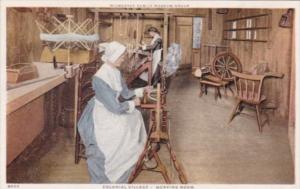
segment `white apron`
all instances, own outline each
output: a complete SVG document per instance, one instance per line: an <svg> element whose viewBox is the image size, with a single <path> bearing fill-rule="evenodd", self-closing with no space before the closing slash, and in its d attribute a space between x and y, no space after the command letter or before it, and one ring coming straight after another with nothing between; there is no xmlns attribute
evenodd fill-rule
<svg viewBox="0 0 300 189"><path fill-rule="evenodd" d="M95 137L100 150L102 151L105 157L105 173L111 182L116 182L124 173L126 171L134 165L137 161L144 148L144 145L146 141L146 133L142 116L138 110L134 109L133 112L119 115L113 113L106 109L102 103L96 99L93 113L95 133ZM108 65L104 64L102 68L97 72L95 76L100 78L103 80L113 89L120 92L122 90L121 83L121 76L119 70Z"/></svg>

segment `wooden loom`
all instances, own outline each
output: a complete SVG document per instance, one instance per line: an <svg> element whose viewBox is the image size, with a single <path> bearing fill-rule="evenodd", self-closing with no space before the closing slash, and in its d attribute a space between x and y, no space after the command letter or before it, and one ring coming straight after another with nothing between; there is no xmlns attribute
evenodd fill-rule
<svg viewBox="0 0 300 189"><path fill-rule="evenodd" d="M176 158L176 156L171 146L170 141L169 127L170 127L169 123L168 112L165 108L166 108L166 94L165 85L163 82L162 85L163 85L162 90L159 82L157 86L155 103L148 103L149 99L153 99L150 94L145 96L143 104L141 104L141 108L150 109L150 117L149 130L146 144L144 150L140 156L135 168L131 174L128 181L132 183L142 170L152 171L161 173L166 183L171 183L171 180L168 174L166 167L159 157L158 150L160 150L155 147L165 144L168 150L172 163L178 174L179 179L182 184L187 184L187 179L184 173L182 168ZM153 157L157 165L153 167L148 167L145 163L147 159L151 160Z"/></svg>
<svg viewBox="0 0 300 189"><path fill-rule="evenodd" d="M140 76L143 72L148 71L148 86L151 86L152 78L152 53L148 53L137 51L135 52L134 53L134 59L130 69L134 69L129 76L126 81L127 85L130 87L133 81ZM141 55L142 56L147 56L141 60L137 60L137 57Z"/></svg>

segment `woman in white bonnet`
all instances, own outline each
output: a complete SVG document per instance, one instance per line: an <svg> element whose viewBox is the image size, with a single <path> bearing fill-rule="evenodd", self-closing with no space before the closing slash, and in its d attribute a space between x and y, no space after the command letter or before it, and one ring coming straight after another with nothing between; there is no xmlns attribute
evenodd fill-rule
<svg viewBox="0 0 300 189"><path fill-rule="evenodd" d="M122 78L119 69L120 65L124 62L127 56L126 47L118 42L113 42L102 45L104 48L104 55L101 57L104 63L94 76L92 82L95 93L95 97L90 100L81 117L78 123L78 130L85 146L86 152L88 169L92 183L126 183L134 166L143 150L146 139L146 133L142 116L140 112L135 107L140 105L140 101L139 97L142 97L144 88L140 88L135 90L129 90ZM118 99L122 98L126 100L122 102Z"/></svg>

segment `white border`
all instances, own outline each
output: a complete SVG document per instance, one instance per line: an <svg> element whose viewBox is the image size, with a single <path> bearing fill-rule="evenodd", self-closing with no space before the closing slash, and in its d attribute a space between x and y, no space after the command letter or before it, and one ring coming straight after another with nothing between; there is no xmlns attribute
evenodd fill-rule
<svg viewBox="0 0 300 189"><path fill-rule="evenodd" d="M299 57L300 54L299 49L299 21L300 1L177 1L167 1L147 0L133 1L135 0L127 1L118 1L112 0L108 1L92 0L63 0L50 0L46 1L42 0L1 0L1 21L0 29L1 34L0 45L1 56L0 63L0 114L1 112L0 121L0 135L1 139L0 144L0 161L1 165L0 174L1 183L0 188L8 188L6 181L6 124L6 92L5 88L6 82L6 75L5 71L6 59L6 8L9 7L99 7L122 8L118 6L135 8L147 6L147 8L154 8L163 7L170 8L174 7L189 8L224 8L222 7L231 8L296 8L295 15L295 44L296 48L295 53L296 73L296 92L295 97L299 96L299 72L300 74ZM295 156L295 185L231 185L221 184L217 185L207 184L188 185L187 189L191 189L188 186L192 186L196 188L246 188L268 188L281 189L285 188L290 189L299 188L300 181L299 168L299 146L298 148L299 140L299 121L296 119ZM82 188L95 188L99 189L99 185L83 184L19 184L15 187L22 188L75 188L73 189ZM298 110L299 104L299 100L297 97L295 101L296 105L296 117L299 118L299 114ZM148 185L149 189L151 188L156 189L155 185ZM131 188L133 188L138 185L131 185Z"/></svg>

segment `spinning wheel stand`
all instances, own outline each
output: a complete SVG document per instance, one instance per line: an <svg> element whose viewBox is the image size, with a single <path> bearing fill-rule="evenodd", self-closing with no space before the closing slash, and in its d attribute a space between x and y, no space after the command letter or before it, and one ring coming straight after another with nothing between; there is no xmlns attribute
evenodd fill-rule
<svg viewBox="0 0 300 189"><path fill-rule="evenodd" d="M140 173L140 172L144 170L157 172L161 173L166 183L171 183L171 180L168 174L166 167L159 157L158 150L161 145L166 145L172 163L178 174L178 178L182 184L187 184L187 179L184 173L182 168L177 160L174 152L171 147L169 135L168 112L164 110L164 106L162 106L161 100L161 96L160 83L157 86L157 95L156 104L144 104L145 106L141 105L142 108L147 108L151 109L150 116L150 126L146 144L144 150L140 156L135 168L131 174L128 181L132 183L135 179ZM146 162L154 158L156 165L152 167L147 167Z"/></svg>

